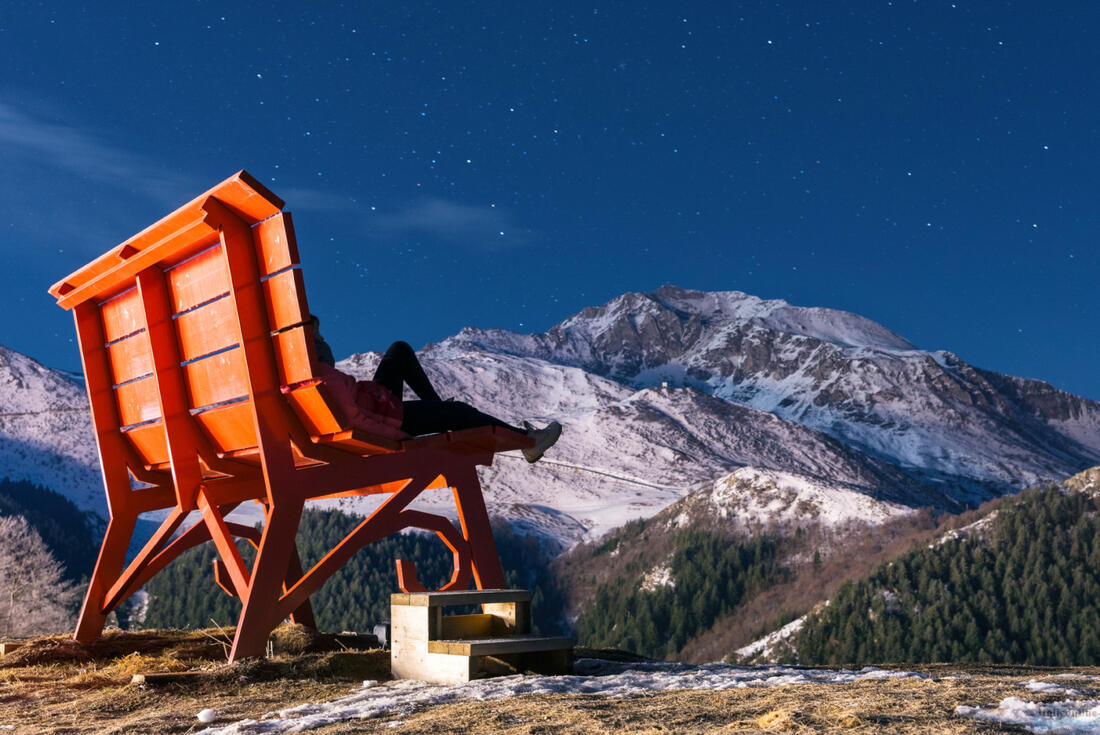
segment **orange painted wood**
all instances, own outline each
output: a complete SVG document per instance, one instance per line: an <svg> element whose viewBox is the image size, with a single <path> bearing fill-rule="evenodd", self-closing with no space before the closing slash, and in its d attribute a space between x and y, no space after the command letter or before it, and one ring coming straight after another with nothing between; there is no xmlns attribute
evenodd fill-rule
<svg viewBox="0 0 1100 735"><path fill-rule="evenodd" d="M194 242L217 234L204 221L206 214L201 206L211 197L217 198L229 209L248 222L257 222L277 214L282 209L283 201L245 171L240 171L100 257L54 284L49 290L63 308L70 309L97 293L102 294L161 258L143 258L132 268L118 267L154 249L160 250L154 256L173 249L178 252L181 248L180 241ZM131 253L129 259L122 256Z"/></svg>
<svg viewBox="0 0 1100 735"><path fill-rule="evenodd" d="M189 361L228 347L237 343L236 326L236 316L232 299L223 298L179 315L174 321L179 343L181 361Z"/></svg>
<svg viewBox="0 0 1100 735"><path fill-rule="evenodd" d="M290 213L284 212L257 223L253 228L253 235L257 245L257 261L261 276L268 276L300 263L299 256Z"/></svg>
<svg viewBox="0 0 1100 735"><path fill-rule="evenodd" d="M313 437L316 442L350 451L362 456L398 451L402 450L402 441L356 429L357 430L347 430L323 436Z"/></svg>
<svg viewBox="0 0 1100 735"><path fill-rule="evenodd" d="M334 434L343 430L341 423L334 414L330 405L324 398L317 385L303 385L287 392L287 397L295 413L306 429L311 435L320 436Z"/></svg>
<svg viewBox="0 0 1100 735"><path fill-rule="evenodd" d="M190 399L192 408L201 408L226 401L248 396L250 392L248 378L241 348L237 348L200 359L184 366Z"/></svg>
<svg viewBox="0 0 1100 735"><path fill-rule="evenodd" d="M267 311L268 323L271 331L276 331L308 322L310 318L301 269L291 269L275 275L263 282L263 287Z"/></svg>
<svg viewBox="0 0 1100 735"><path fill-rule="evenodd" d="M210 438L217 450L224 453L234 452L240 450L255 448L257 444L252 407L246 402L242 402L210 409L195 415L195 419Z"/></svg>
<svg viewBox="0 0 1100 735"><path fill-rule="evenodd" d="M112 342L132 334L145 327L145 318L137 290L133 288L126 291L117 297L101 305L100 310L102 315L104 336L106 342Z"/></svg>
<svg viewBox="0 0 1100 735"><path fill-rule="evenodd" d="M202 479L202 470L199 462L197 432L189 414L171 310L168 281L164 273L157 267L151 267L138 274L137 281L148 324L147 333L154 357L155 376L168 445L170 467L177 498L177 509L185 513L195 509L197 495Z"/></svg>
<svg viewBox="0 0 1100 735"><path fill-rule="evenodd" d="M273 340L280 385L292 385L313 379L313 367L316 363L315 346L310 326L304 326L274 334Z"/></svg>
<svg viewBox="0 0 1100 735"><path fill-rule="evenodd" d="M146 465L151 466L168 462L169 457L167 441L163 421L152 424L147 424L123 432L124 436L131 442Z"/></svg>
<svg viewBox="0 0 1100 735"><path fill-rule="evenodd" d="M230 288L229 277L224 266L224 260L219 246L206 250L167 271L169 290L172 302L173 313L179 313L228 293Z"/></svg>
<svg viewBox="0 0 1100 735"><path fill-rule="evenodd" d="M282 202L242 171L62 281L51 290L62 307L74 310L112 517L77 628L77 639L91 642L100 634L107 613L185 548L210 535L243 606L230 658L262 655L271 629L289 613L309 621L307 597L361 546L412 525L435 530L457 556L450 586L465 587L471 570L479 587L496 586L500 573L475 466L491 464L493 451L527 445L526 436L491 430L475 430L401 441L343 429L340 415L316 376L312 331L305 325L308 309L290 217L278 214ZM382 506L303 576L293 542L305 499L371 493L389 494ZM186 531L187 543L167 542L174 520L125 572L122 563L138 513L170 506L179 517L195 506L203 512L202 533ZM251 570L244 564L231 539L238 532L224 520L235 504L248 499L261 500L267 520ZM426 490L453 487L462 527L461 535L446 519L407 511L406 506ZM131 491L130 474L155 486ZM151 348L152 376L137 377L150 363L140 344Z"/></svg>
<svg viewBox="0 0 1100 735"><path fill-rule="evenodd" d="M222 561L226 563L227 570L238 595L243 601L247 601L247 591L250 573L244 562L222 515L207 500L204 494L200 493L198 497L198 505L212 540L217 548Z"/></svg>
<svg viewBox="0 0 1100 735"><path fill-rule="evenodd" d="M115 384L121 383L153 373L153 358L146 332L142 332L109 345L107 349L113 378Z"/></svg>
<svg viewBox="0 0 1100 735"><path fill-rule="evenodd" d="M92 419L104 477L108 509L112 517L122 517L129 513L134 514L127 464L129 447L118 431L121 424L110 370L105 343L104 322L100 308L93 303L84 303L74 309L74 318Z"/></svg>
<svg viewBox="0 0 1100 735"><path fill-rule="evenodd" d="M255 411L256 432L263 459L263 467L270 502L274 503L275 494L295 492L289 489L280 489L284 484L294 488L294 463L287 439L292 433L292 416L281 396L270 333L265 314L265 306L255 254L255 243L248 225L216 201L210 200L202 205L208 213L207 221L219 227L233 292L247 373L249 392ZM269 558L288 559L281 547L277 552L269 553ZM269 569L262 575L260 584L265 585L271 581ZM242 622L248 616L242 612Z"/></svg>
<svg viewBox="0 0 1100 735"><path fill-rule="evenodd" d="M119 416L122 426L129 426L156 419L161 417L160 409L155 380L151 375L119 386L115 390L116 397L118 404Z"/></svg>
<svg viewBox="0 0 1100 735"><path fill-rule="evenodd" d="M134 276L146 268L160 263L170 256L187 255L202 249L214 241L216 234L207 224L200 220L193 222L141 251L127 251L125 246L117 258L118 265L86 281L83 285L67 290L63 288L56 293L59 306L68 309L89 299L106 297L129 286ZM121 256L128 253L128 257Z"/></svg>

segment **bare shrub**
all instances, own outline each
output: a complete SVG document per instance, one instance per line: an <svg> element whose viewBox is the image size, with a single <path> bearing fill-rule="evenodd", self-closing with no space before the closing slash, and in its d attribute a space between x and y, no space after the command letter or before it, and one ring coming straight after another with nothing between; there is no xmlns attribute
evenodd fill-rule
<svg viewBox="0 0 1100 735"><path fill-rule="evenodd" d="M36 530L21 516L0 517L0 637L22 637L70 630L80 592L76 586L64 579L64 567L57 561Z"/></svg>

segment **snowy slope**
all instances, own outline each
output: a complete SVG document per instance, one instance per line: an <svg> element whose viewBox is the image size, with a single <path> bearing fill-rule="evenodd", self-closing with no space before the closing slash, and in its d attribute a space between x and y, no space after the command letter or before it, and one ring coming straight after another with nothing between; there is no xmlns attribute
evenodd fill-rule
<svg viewBox="0 0 1100 735"><path fill-rule="evenodd" d="M47 368L32 359L0 345L0 477L33 482L65 495L81 509L105 515L106 507L94 435L92 431L86 394L83 383L65 373Z"/></svg>
<svg viewBox="0 0 1100 735"><path fill-rule="evenodd" d="M744 468L705 484L663 513L672 525L678 527L701 527L718 519L725 527L760 528L776 525L792 527L814 523L834 527L852 524L878 524L898 516L917 512L913 508L873 497L849 488L785 472L749 467Z"/></svg>
<svg viewBox="0 0 1100 735"><path fill-rule="evenodd" d="M560 364L573 365L637 388L662 384L692 385L715 396L795 421L931 479L944 480L954 496L974 500L1012 489L1058 480L1100 461L1100 405L1037 381L1003 376L968 365L952 353L922 351L880 325L850 313L828 309L795 307L780 301L765 301L739 292L705 293L666 286L650 294L629 293L598 307L590 307L543 334L518 335L498 330L466 329L440 346L443 350L474 349L535 357Z"/></svg>
<svg viewBox="0 0 1100 735"><path fill-rule="evenodd" d="M695 485L747 465L797 474L859 494L875 495L917 504L928 504L930 493L892 466L876 461L821 433L773 415L717 398L694 388L632 388L577 368L549 363L539 359L444 345L426 350L422 356L427 372L443 395L455 395L508 421L559 419L566 428L560 441L543 460L533 466L516 457L502 456L481 474L491 506L509 509L503 514L569 545L586 536L597 536L635 517L648 517L687 494ZM379 356L375 353L354 356L338 364L341 369L362 378L371 377ZM340 507L363 511L374 506L374 499L342 501ZM449 496L443 493L432 507L443 509L450 506Z"/></svg>

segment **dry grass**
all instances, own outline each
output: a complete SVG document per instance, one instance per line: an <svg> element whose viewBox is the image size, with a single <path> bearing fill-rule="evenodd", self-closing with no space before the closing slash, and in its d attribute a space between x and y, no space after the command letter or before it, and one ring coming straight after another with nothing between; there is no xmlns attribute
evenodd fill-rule
<svg viewBox="0 0 1100 735"><path fill-rule="evenodd" d="M469 701L331 725L313 732L329 735L340 733L471 733L478 735L513 733L758 733L985 733L1008 731L955 716L958 704L990 706L1014 694L1033 701L1065 698L1025 691L1022 682L1069 671L1083 678L1058 680L1060 685L1077 688L1094 697L1097 682L1083 677L1100 673L1100 669L936 665L919 667L929 678L711 691L657 692L617 698L595 695L530 695L483 702ZM226 665L216 631L190 633L155 631L137 634L110 632L95 646L80 646L58 637L40 639L0 659L0 725L15 725L14 733L187 733L201 729L195 716L202 708L214 708L223 724L307 702L331 699L353 692L363 679L389 679L388 654L384 651L336 651L277 654L268 660ZM133 673L180 672L179 677L150 687L130 684ZM309 648L300 631L281 630L279 635Z"/></svg>
<svg viewBox="0 0 1100 735"><path fill-rule="evenodd" d="M331 638L311 636L284 625L274 637L273 646L307 650L296 654L277 654L266 660L227 665L223 640L234 630L109 632L93 645L83 645L61 636L40 637L0 659L0 725L15 725L15 733L185 733L195 729L197 712L211 706L227 720L259 716L266 712L297 704L340 696L364 679L389 679L388 652L342 650L309 653L308 649L336 648ZM132 675L177 672L180 677L155 686L131 684Z"/></svg>

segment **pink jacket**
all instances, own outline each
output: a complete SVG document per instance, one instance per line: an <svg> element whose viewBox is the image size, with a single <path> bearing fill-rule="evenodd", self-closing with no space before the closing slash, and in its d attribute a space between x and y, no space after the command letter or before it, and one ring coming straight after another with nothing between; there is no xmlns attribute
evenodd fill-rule
<svg viewBox="0 0 1100 735"><path fill-rule="evenodd" d="M318 362L319 374L330 393L349 423L349 427L397 439L409 438L407 434L400 430L404 413L401 400L385 387L375 381L357 381L352 377L322 362Z"/></svg>

